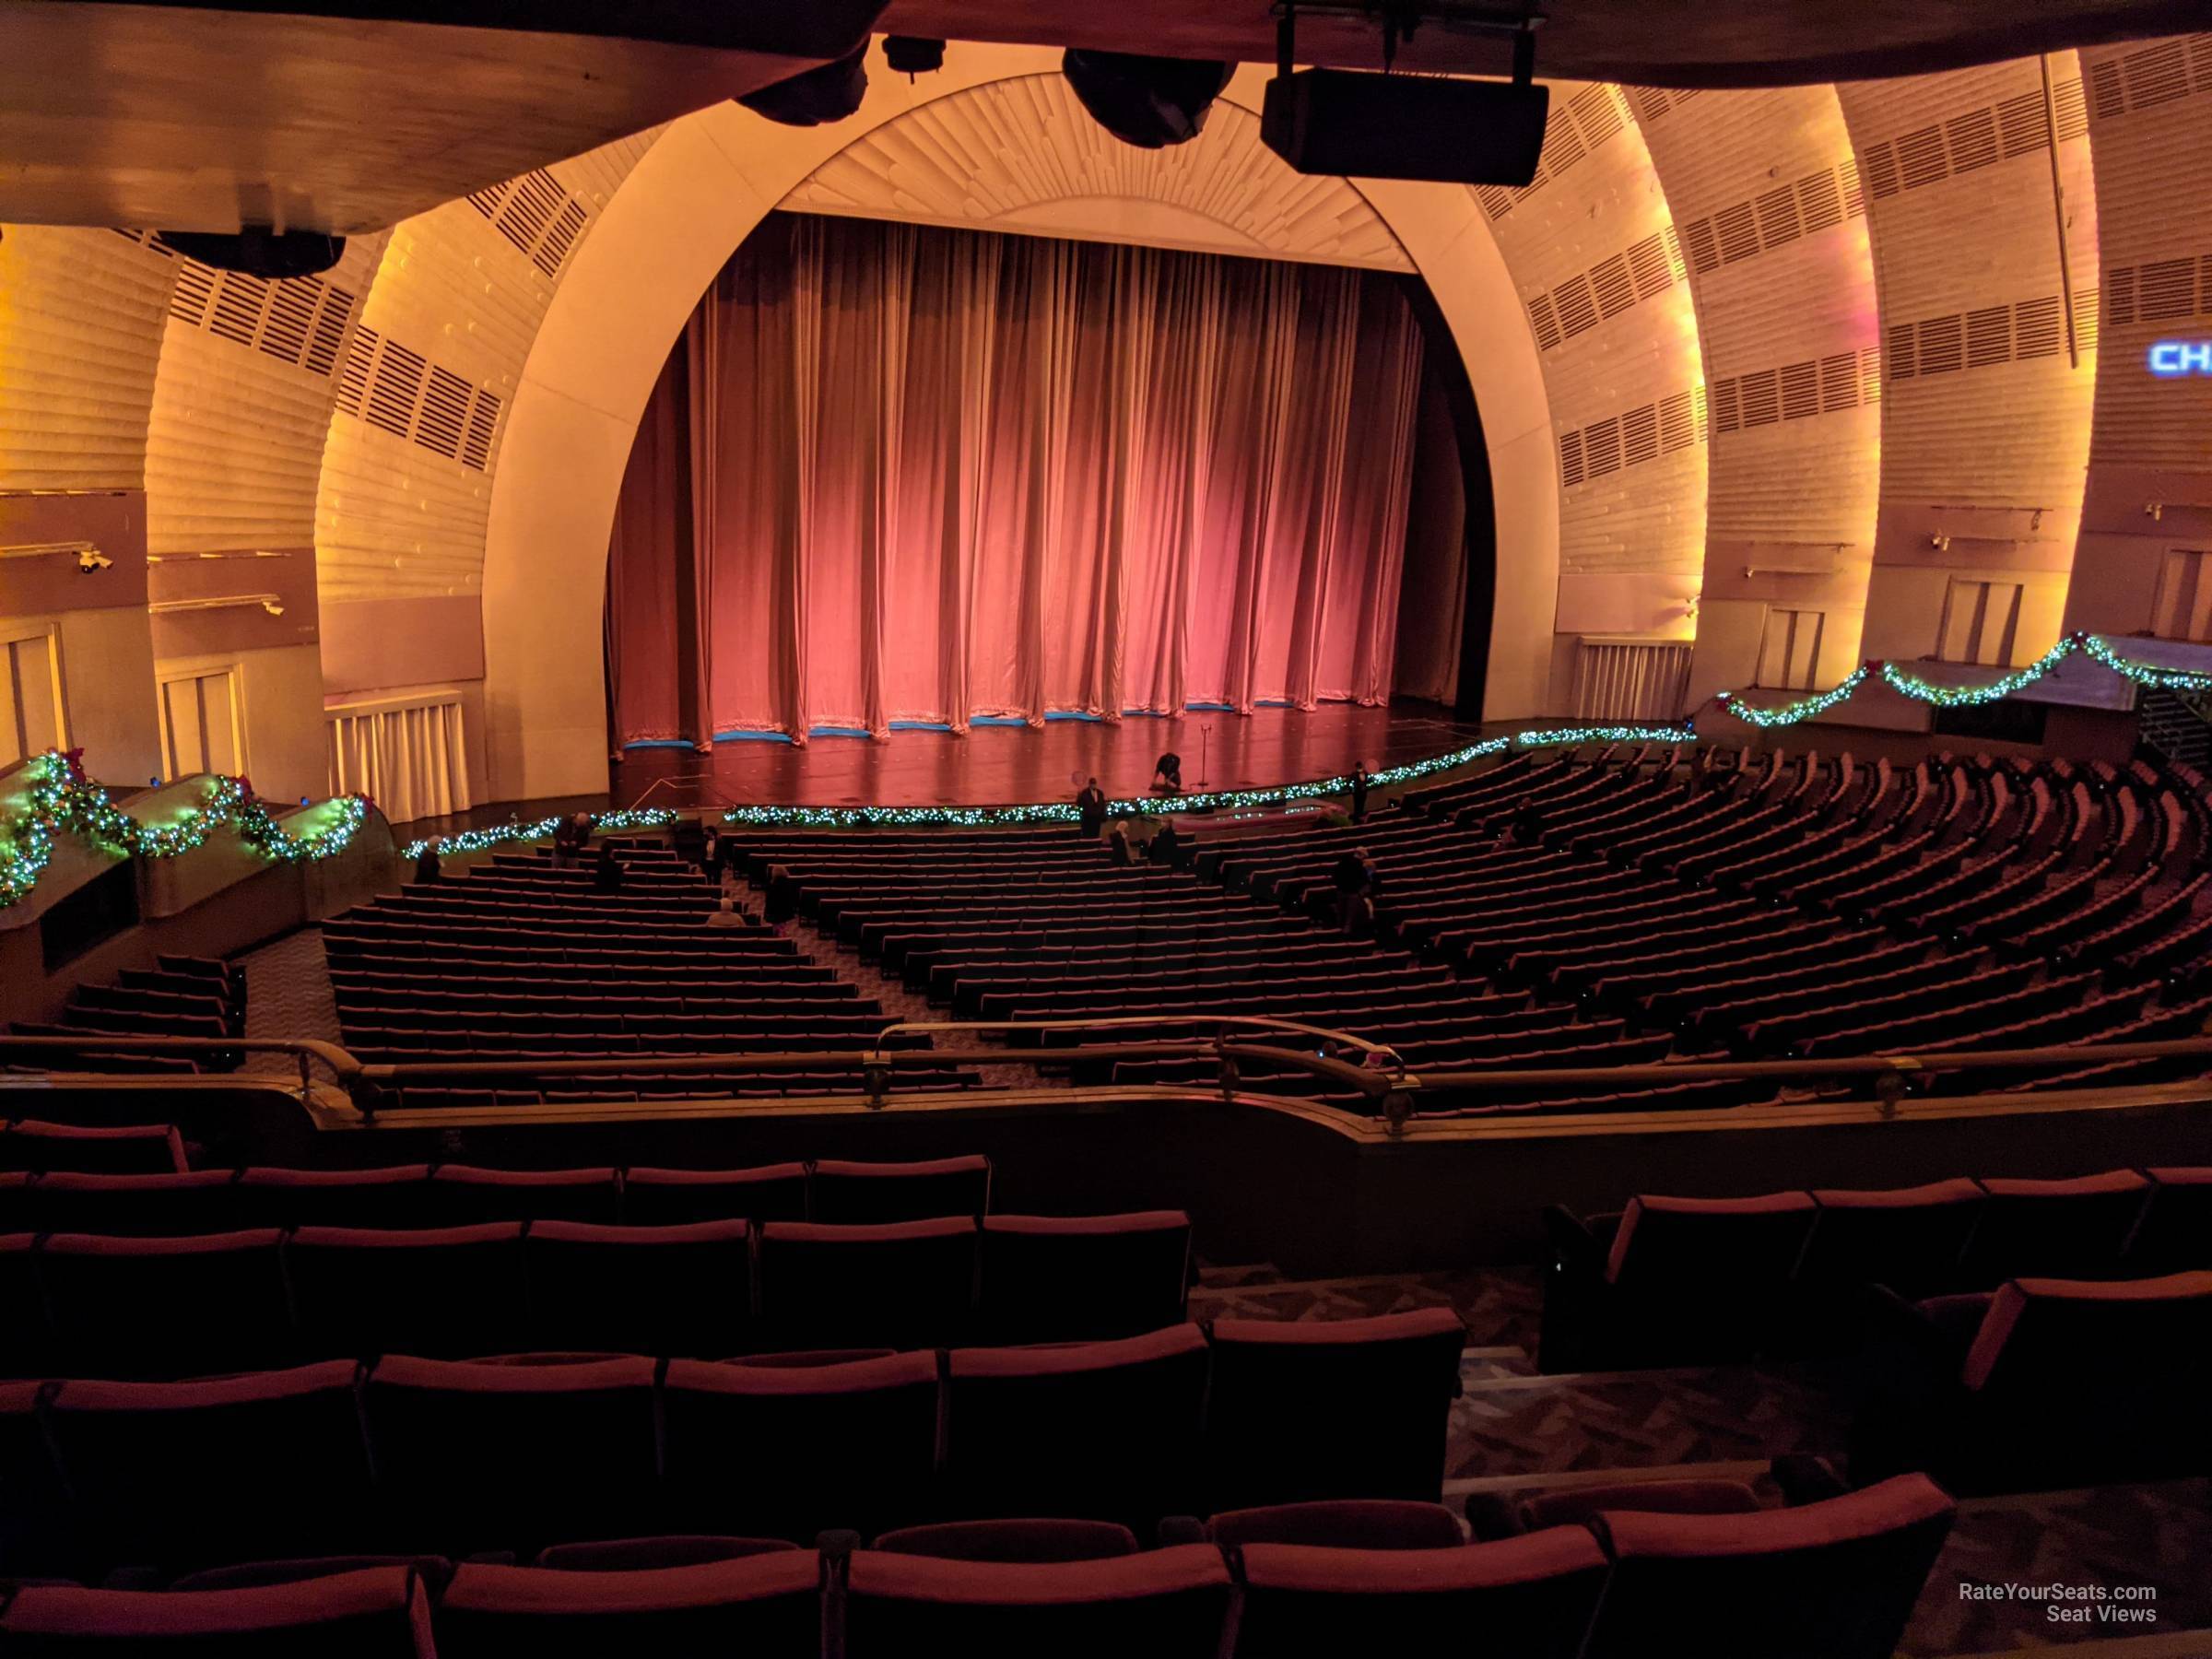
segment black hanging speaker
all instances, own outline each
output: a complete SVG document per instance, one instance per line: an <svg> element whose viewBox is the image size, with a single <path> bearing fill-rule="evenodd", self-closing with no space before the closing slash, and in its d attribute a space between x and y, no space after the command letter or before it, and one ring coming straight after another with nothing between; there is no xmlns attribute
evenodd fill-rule
<svg viewBox="0 0 2212 1659"><path fill-rule="evenodd" d="M1070 49L1064 53L1063 72L1085 110L1111 135L1136 147L1159 148L1187 142L1203 129L1207 112L1232 73L1230 63Z"/></svg>
<svg viewBox="0 0 2212 1659"><path fill-rule="evenodd" d="M1545 132L1550 89L1543 85L1309 68L1275 77L1265 90L1260 134L1265 145L1300 173L1478 184L1525 185L1533 179Z"/></svg>
<svg viewBox="0 0 2212 1659"><path fill-rule="evenodd" d="M276 232L270 229L250 228L235 234L167 231L159 233L159 241L174 252L215 268L270 279L317 276L334 267L344 253L346 238L313 232Z"/></svg>
<svg viewBox="0 0 2212 1659"><path fill-rule="evenodd" d="M866 40L847 54L786 79L739 96L735 102L779 124L802 126L833 124L857 111L866 89Z"/></svg>

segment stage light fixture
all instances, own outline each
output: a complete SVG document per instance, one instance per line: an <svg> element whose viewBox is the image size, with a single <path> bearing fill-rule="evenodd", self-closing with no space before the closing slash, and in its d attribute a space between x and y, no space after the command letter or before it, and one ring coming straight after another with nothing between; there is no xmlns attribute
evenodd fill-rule
<svg viewBox="0 0 2212 1659"><path fill-rule="evenodd" d="M1326 69L1294 70L1296 3L1283 0L1277 29L1277 74L1265 89L1261 124L1262 141L1300 173L1516 186L1531 183L1543 144L1550 89L1534 82L1534 34L1537 16L1493 18L1407 7L1384 10L1383 73ZM1512 77L1504 81L1394 75L1388 71L1398 43L1424 22L1512 35ZM1369 16L1362 7L1324 3L1305 8L1333 16Z"/></svg>
<svg viewBox="0 0 2212 1659"><path fill-rule="evenodd" d="M883 43L886 63L892 71L907 75L911 79L920 74L934 73L943 69L947 42L942 40L896 35L886 36Z"/></svg>
<svg viewBox="0 0 2212 1659"><path fill-rule="evenodd" d="M1070 49L1064 53L1063 72L1085 110L1111 135L1135 147L1154 149L1187 142L1202 132L1208 111L1230 77L1233 65L1220 62Z"/></svg>
<svg viewBox="0 0 2212 1659"><path fill-rule="evenodd" d="M735 101L757 113L784 125L809 126L836 123L857 111L866 91L866 41L853 52L778 83L739 96Z"/></svg>
<svg viewBox="0 0 2212 1659"><path fill-rule="evenodd" d="M159 232L158 240L172 251L215 268L271 280L321 275L336 265L346 248L345 237L313 232L282 232L268 227L248 227L235 234L171 231Z"/></svg>

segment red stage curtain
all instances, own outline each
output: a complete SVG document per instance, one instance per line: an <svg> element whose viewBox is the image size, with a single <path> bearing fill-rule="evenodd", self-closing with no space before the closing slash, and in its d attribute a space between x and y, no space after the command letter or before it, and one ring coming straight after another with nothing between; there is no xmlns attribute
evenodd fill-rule
<svg viewBox="0 0 2212 1659"><path fill-rule="evenodd" d="M610 548L608 649L619 741L842 728L882 735L894 720L967 724L972 716L1179 712L1188 703L1382 701L1389 698L1421 351L1418 327L1395 277L1353 270L839 219L773 215L717 276L655 390L629 466Z"/></svg>

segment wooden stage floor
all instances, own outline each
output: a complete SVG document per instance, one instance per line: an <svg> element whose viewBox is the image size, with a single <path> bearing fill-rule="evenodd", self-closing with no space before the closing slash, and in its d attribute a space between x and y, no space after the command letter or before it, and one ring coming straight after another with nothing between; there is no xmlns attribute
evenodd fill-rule
<svg viewBox="0 0 2212 1659"><path fill-rule="evenodd" d="M1070 798L1093 775L1112 798L1145 794L1158 756L1170 749L1182 754L1185 791L1261 786L1340 773L1360 759L1376 768L1425 758L1475 741L1482 728L1453 721L1448 712L1424 703L1381 709L1326 703L1312 712L1265 707L1248 716L1219 711L1192 711L1175 718L1129 717L1119 723L1055 719L1041 728L978 724L964 737L935 731L895 730L886 741L818 735L803 748L780 741L724 741L705 756L685 748L633 748L611 770L612 804L700 807L739 805L1000 805Z"/></svg>

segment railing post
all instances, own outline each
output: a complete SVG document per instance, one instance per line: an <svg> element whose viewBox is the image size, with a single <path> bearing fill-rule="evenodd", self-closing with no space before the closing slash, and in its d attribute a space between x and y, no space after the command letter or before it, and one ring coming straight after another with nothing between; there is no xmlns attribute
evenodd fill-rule
<svg viewBox="0 0 2212 1659"><path fill-rule="evenodd" d="M867 1108L872 1111L883 1111L888 1104L888 1094L890 1079L890 1066L887 1056L879 1052L863 1057L864 1085Z"/></svg>
<svg viewBox="0 0 2212 1659"><path fill-rule="evenodd" d="M1218 1028L1215 1036L1218 1064L1218 1078L1225 1104L1233 1098L1241 1076L1235 1057L1227 1050L1230 1034L1227 1026Z"/></svg>
<svg viewBox="0 0 2212 1659"><path fill-rule="evenodd" d="M1900 1102L1907 1091L1907 1074L1920 1069L1917 1063L1908 1057L1892 1057L1889 1062L1891 1069L1877 1074L1875 1082L1875 1092L1882 1118L1891 1120L1896 1117Z"/></svg>
<svg viewBox="0 0 2212 1659"><path fill-rule="evenodd" d="M1390 1077L1382 1096L1382 1111L1388 1135L1394 1137L1402 1136L1413 1108L1413 1094L1418 1084L1402 1070Z"/></svg>
<svg viewBox="0 0 2212 1659"><path fill-rule="evenodd" d="M299 1069L300 1089L300 1100L302 1106L306 1107L312 1104L312 1056L307 1050L300 1050L295 1053Z"/></svg>

